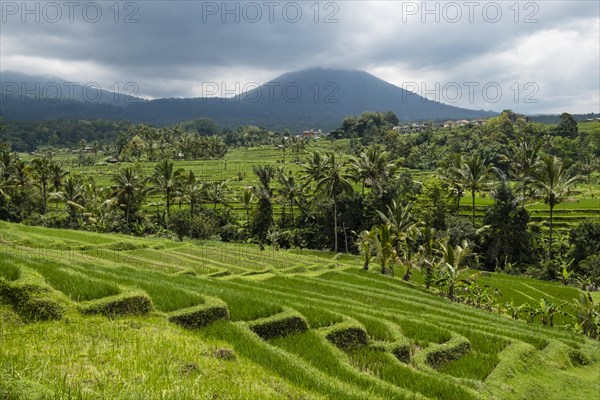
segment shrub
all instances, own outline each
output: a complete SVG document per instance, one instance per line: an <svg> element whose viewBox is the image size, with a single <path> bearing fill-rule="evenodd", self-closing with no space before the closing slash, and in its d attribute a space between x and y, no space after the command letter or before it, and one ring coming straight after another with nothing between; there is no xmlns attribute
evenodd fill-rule
<svg viewBox="0 0 600 400"><path fill-rule="evenodd" d="M128 241L118 241L120 242L115 242L111 243L105 247L111 250L120 251L127 251L141 249L146 248L149 246L148 245L144 243L140 244Z"/></svg>
<svg viewBox="0 0 600 400"><path fill-rule="evenodd" d="M342 350L347 350L360 348L366 346L368 343L368 338L366 330L362 325L355 321L346 321L329 327L324 330L324 335L329 341Z"/></svg>
<svg viewBox="0 0 600 400"><path fill-rule="evenodd" d="M207 299L204 304L175 311L169 314L168 319L171 322L188 329L198 329L208 325L218 320L229 320L229 312L226 304L220 300L216 299Z"/></svg>
<svg viewBox="0 0 600 400"><path fill-rule="evenodd" d="M283 312L272 316L255 320L248 323L249 328L259 336L265 340L286 336L295 333L303 332L308 330L308 324L304 317L295 311L288 309Z"/></svg>
<svg viewBox="0 0 600 400"><path fill-rule="evenodd" d="M91 301L81 304L80 308L80 312L85 315L92 314L99 314L111 317L126 315L144 315L152 311L153 307L150 299L146 293L141 291L135 291Z"/></svg>
<svg viewBox="0 0 600 400"><path fill-rule="evenodd" d="M455 336L449 341L443 344L432 346L424 351L426 363L436 369L448 362L459 358L470 351L470 342L462 336Z"/></svg>

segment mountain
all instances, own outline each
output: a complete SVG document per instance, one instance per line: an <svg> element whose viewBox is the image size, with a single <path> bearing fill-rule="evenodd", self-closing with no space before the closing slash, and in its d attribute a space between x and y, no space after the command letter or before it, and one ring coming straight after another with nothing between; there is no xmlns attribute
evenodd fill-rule
<svg viewBox="0 0 600 400"><path fill-rule="evenodd" d="M221 126L228 127L251 124L279 130L286 128L296 131L312 128L328 131L337 128L345 116L360 114L365 111L394 111L401 121L447 120L466 119L494 116L496 112L464 109L429 100L391 84L363 71L324 69L317 68L288 73L233 98L178 98L158 99L149 101L108 91L94 92L94 88L87 87L88 93L84 96L55 99L32 98L28 93L15 92L15 82L29 82L28 90L35 82L48 82L48 78L30 77L3 72L0 78L2 85L0 113L6 121L17 120L74 119L97 118L115 120L128 120L132 122L144 122L160 126L201 118L211 118ZM63 85L65 81L54 78L53 82ZM107 101L89 101L97 96Z"/></svg>

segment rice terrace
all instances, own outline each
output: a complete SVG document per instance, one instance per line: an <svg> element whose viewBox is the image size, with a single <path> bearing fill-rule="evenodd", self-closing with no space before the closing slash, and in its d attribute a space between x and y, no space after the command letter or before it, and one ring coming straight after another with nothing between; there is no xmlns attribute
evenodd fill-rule
<svg viewBox="0 0 600 400"><path fill-rule="evenodd" d="M0 400L600 400L600 2L587 0L515 1L163 1L1 1L0 6Z"/></svg>

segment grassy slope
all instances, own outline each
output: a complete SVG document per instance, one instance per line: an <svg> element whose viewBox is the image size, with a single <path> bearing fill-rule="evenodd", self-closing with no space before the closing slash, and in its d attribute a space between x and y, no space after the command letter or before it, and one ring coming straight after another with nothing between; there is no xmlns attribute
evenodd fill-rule
<svg viewBox="0 0 600 400"><path fill-rule="evenodd" d="M0 392L17 393L28 399L46 391L56 397L107 398L210 398L216 394L221 398L314 398L320 395L335 399L435 398L440 399L586 399L600 390L599 353L598 344L558 328L548 329L452 303L415 284L360 271L360 259L348 256L338 257L326 252L257 250L256 246L213 242L183 243L38 228L0 222L0 239L7 241L0 245L0 275L13 279L36 271L72 305L62 321L24 324L4 306L0 314ZM144 288L158 309L147 317L125 317L112 320L101 317L82 317L76 310L80 301L97 296L67 297L73 289L61 277L73 276L123 289ZM166 322L165 313L187 305L186 295L193 305L209 296L226 301L233 322L217 323L195 333ZM575 288L493 273L488 283L502 285L503 297L568 300L580 293ZM299 311L312 328L306 333L264 342L248 329L248 322L283 312L284 308ZM326 328L351 323L365 328L370 345L357 351L342 352L323 337ZM436 371L424 361L426 353L463 340L469 341L472 350ZM409 343L419 344L407 365L383 350ZM567 355L577 347L592 357L592 365L575 366ZM238 361L226 361L215 357L216 348L234 349ZM211 279L207 274L227 268L234 275ZM183 297L181 302L167 302L172 294ZM119 251L124 241L130 244Z"/></svg>

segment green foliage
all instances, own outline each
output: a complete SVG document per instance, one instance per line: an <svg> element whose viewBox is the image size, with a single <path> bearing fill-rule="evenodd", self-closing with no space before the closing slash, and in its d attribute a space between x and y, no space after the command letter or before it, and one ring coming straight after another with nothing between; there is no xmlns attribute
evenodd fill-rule
<svg viewBox="0 0 600 400"><path fill-rule="evenodd" d="M66 311L66 307L52 292L49 288L32 282L30 278L22 281L9 282L0 277L0 303L5 303L11 305L14 310L26 321L40 321L57 320L62 318Z"/></svg>
<svg viewBox="0 0 600 400"><path fill-rule="evenodd" d="M226 304L218 299L210 299L201 305L175 311L168 315L168 320L179 325L189 329L198 329L208 325L218 320L225 320L229 319L229 312Z"/></svg>
<svg viewBox="0 0 600 400"><path fill-rule="evenodd" d="M576 265L585 259L591 256L600 254L600 221L587 220L589 221L583 221L572 229L569 234L569 243L574 246L572 252Z"/></svg>
<svg viewBox="0 0 600 400"><path fill-rule="evenodd" d="M152 302L146 293L139 291L127 292L115 296L105 297L100 299L87 302L80 305L79 309L82 314L87 315L99 314L110 317L129 315L145 315L153 310Z"/></svg>
<svg viewBox="0 0 600 400"><path fill-rule="evenodd" d="M307 322L302 315L292 310L285 310L284 312L268 317L255 320L248 323L249 328L260 337L265 340L268 340L293 334L303 332L309 329Z"/></svg>
<svg viewBox="0 0 600 400"><path fill-rule="evenodd" d="M484 231L482 248L485 249L485 265L487 270L500 269L505 269L508 263L522 264L531 262L531 239L528 231L529 213L523 208L519 207L518 201L504 182L494 193L494 204L487 209L483 221L489 228Z"/></svg>
<svg viewBox="0 0 600 400"><path fill-rule="evenodd" d="M356 349L367 345L368 341L367 333L364 327L356 321L348 321L346 322L339 323L327 328L324 328L322 332L323 336L337 347L343 350L347 350Z"/></svg>

